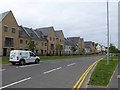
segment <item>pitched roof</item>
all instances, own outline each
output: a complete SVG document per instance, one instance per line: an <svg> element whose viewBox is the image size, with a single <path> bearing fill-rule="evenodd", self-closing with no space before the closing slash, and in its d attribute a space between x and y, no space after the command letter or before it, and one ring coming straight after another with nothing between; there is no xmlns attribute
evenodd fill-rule
<svg viewBox="0 0 120 90"><path fill-rule="evenodd" d="M46 27L42 28L39 28L35 29L42 32L44 36L48 36L49 35L51 30L55 30L54 29L53 27Z"/></svg>
<svg viewBox="0 0 120 90"><path fill-rule="evenodd" d="M65 45L75 46L75 44L69 39L65 38Z"/></svg>
<svg viewBox="0 0 120 90"><path fill-rule="evenodd" d="M92 41L86 41L84 42L85 48L90 48L92 44Z"/></svg>
<svg viewBox="0 0 120 90"><path fill-rule="evenodd" d="M5 12L1 14L0 15L0 20L1 22L10 11L6 11L8 12Z"/></svg>
<svg viewBox="0 0 120 90"><path fill-rule="evenodd" d="M27 32L33 41L34 40L38 40L39 38L35 33L32 28L24 27L24 28Z"/></svg>
<svg viewBox="0 0 120 90"><path fill-rule="evenodd" d="M19 26L20 34L19 32L19 37L22 38L29 38L29 35L26 31L22 26Z"/></svg>
<svg viewBox="0 0 120 90"><path fill-rule="evenodd" d="M40 39L40 40L44 41L46 41L48 40L44 37L42 32L38 30L34 30L34 31L36 34Z"/></svg>
<svg viewBox="0 0 120 90"><path fill-rule="evenodd" d="M76 44L79 42L80 38L81 37L69 37L66 39L70 40Z"/></svg>
<svg viewBox="0 0 120 90"><path fill-rule="evenodd" d="M55 33L56 37L60 37L60 34L63 33L62 30L59 30L55 31Z"/></svg>

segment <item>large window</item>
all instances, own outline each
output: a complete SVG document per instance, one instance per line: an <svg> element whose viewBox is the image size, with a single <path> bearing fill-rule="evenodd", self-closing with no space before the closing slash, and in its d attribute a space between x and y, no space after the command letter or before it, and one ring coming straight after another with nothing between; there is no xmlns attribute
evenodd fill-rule
<svg viewBox="0 0 120 90"><path fill-rule="evenodd" d="M5 40L5 46L8 47L13 47L14 45L14 40L15 39L11 38L6 37Z"/></svg>
<svg viewBox="0 0 120 90"><path fill-rule="evenodd" d="M7 32L8 32L8 26L6 24L4 27L4 31Z"/></svg>

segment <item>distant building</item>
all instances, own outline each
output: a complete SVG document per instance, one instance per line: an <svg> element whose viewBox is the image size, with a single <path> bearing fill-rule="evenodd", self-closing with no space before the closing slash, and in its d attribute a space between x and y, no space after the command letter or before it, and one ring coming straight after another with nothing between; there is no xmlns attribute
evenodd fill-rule
<svg viewBox="0 0 120 90"><path fill-rule="evenodd" d="M98 54L102 52L102 46L101 45L97 43L96 46L96 53Z"/></svg>
<svg viewBox="0 0 120 90"><path fill-rule="evenodd" d="M74 46L73 42L70 40L66 38L65 39L64 54L67 55L73 55L74 53L72 49Z"/></svg>
<svg viewBox="0 0 120 90"><path fill-rule="evenodd" d="M83 50L84 46L84 42L83 39L82 39L79 37L68 37L67 39L71 41L74 45L74 46L76 49L77 50L73 53L76 54L83 54L84 48Z"/></svg>
<svg viewBox="0 0 120 90"><path fill-rule="evenodd" d="M86 41L84 42L85 48L85 54L95 54L96 52L96 50L95 43L91 41Z"/></svg>

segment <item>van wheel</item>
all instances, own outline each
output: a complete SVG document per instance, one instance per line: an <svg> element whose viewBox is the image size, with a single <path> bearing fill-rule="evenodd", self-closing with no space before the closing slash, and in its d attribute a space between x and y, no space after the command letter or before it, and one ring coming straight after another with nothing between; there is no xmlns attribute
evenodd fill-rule
<svg viewBox="0 0 120 90"><path fill-rule="evenodd" d="M25 61L23 60L21 60L20 63L20 65L25 65Z"/></svg>
<svg viewBox="0 0 120 90"><path fill-rule="evenodd" d="M35 63L38 64L40 60L38 58L37 60L36 58Z"/></svg>
<svg viewBox="0 0 120 90"><path fill-rule="evenodd" d="M17 63L13 62L12 61L12 65L15 65Z"/></svg>

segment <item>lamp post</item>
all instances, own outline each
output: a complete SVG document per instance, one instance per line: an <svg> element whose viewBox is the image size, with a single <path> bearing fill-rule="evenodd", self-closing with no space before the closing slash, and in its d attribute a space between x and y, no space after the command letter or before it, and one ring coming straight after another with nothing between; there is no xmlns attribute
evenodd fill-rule
<svg viewBox="0 0 120 90"><path fill-rule="evenodd" d="M107 1L107 66L109 63L109 9L108 0Z"/></svg>

